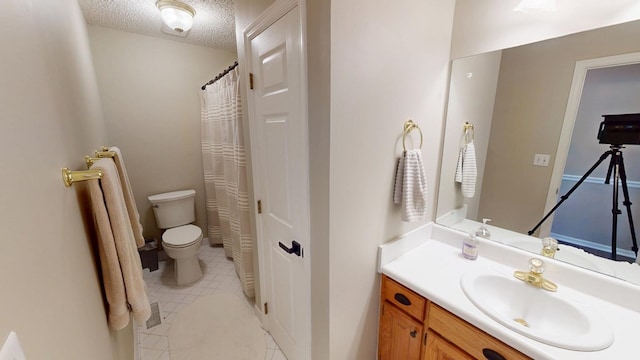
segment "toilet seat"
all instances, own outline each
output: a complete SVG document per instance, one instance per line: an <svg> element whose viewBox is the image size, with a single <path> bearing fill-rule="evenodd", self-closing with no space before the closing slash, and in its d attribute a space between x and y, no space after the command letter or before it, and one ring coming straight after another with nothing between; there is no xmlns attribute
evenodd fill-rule
<svg viewBox="0 0 640 360"><path fill-rule="evenodd" d="M194 225L189 224L166 230L163 234L162 237L163 246L174 248L182 248L190 246L202 239L202 232L199 227Z"/></svg>

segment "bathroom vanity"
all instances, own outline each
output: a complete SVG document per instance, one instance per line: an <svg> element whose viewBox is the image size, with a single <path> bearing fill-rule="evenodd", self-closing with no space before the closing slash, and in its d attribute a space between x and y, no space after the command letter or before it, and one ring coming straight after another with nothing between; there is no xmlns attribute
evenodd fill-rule
<svg viewBox="0 0 640 360"><path fill-rule="evenodd" d="M528 357L482 331L442 308L435 303L419 295L383 274L382 276L380 325L379 338L379 359L474 359L478 358L501 359L499 355L506 359L530 359Z"/></svg>
<svg viewBox="0 0 640 360"><path fill-rule="evenodd" d="M422 359L626 359L636 353L637 331L634 324L640 323L640 291L637 286L615 278L576 267L498 243L481 239L478 260L466 260L461 254L461 244L466 234L440 225L430 224L395 241L379 246L379 271L381 275L381 290L378 359ZM513 277L514 271L528 271L528 262L533 256L544 260L544 278L558 285L557 291L553 292L532 286Z"/></svg>

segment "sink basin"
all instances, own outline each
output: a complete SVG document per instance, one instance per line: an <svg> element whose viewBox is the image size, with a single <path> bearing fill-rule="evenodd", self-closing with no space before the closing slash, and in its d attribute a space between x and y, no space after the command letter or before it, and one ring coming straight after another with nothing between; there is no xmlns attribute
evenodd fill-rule
<svg viewBox="0 0 640 360"><path fill-rule="evenodd" d="M613 343L614 335L610 327L599 315L588 312L579 305L562 298L561 294L562 288L556 294L527 284L519 280L498 273L465 273L461 279L461 286L465 294L476 307L494 320L506 327L527 337L546 344L570 350L585 351L595 351L605 349Z"/></svg>

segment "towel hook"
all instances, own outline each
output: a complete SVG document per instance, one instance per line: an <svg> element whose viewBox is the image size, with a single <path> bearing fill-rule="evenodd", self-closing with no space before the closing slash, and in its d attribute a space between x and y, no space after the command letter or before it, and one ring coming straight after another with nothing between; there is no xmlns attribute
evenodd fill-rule
<svg viewBox="0 0 640 360"><path fill-rule="evenodd" d="M403 147L404 151L407 151L405 141L408 134L415 129L419 130L420 139L420 143L419 148L423 147L422 146L423 140L423 136L422 132L420 128L416 123L411 120L409 120L404 123L403 143Z"/></svg>
<svg viewBox="0 0 640 360"><path fill-rule="evenodd" d="M113 151L97 151L96 149L95 153L95 157L98 158L111 158L115 157L116 153Z"/></svg>

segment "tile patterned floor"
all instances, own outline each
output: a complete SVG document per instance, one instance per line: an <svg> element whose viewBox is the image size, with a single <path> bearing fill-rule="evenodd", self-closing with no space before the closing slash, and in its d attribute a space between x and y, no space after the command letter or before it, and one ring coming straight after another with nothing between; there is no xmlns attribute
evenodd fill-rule
<svg viewBox="0 0 640 360"><path fill-rule="evenodd" d="M243 295L240 282L235 272L233 263L225 257L222 247L210 247L205 239L199 251L198 257L200 261L204 275L202 279L188 286L178 286L173 279L173 259L161 259L158 270L151 272L147 269L144 270L144 279L148 287L148 296L151 303L158 302L160 312L161 324L148 329L144 326L138 328L139 332L138 340L143 360L182 360L180 359L171 359L169 352L168 332L174 318L183 306L192 302L201 296L217 293L232 293L247 301L248 306L253 307L252 299L248 299ZM267 346L265 360L285 360L287 359L269 334L265 330L265 338ZM237 359L241 360L255 360L253 359Z"/></svg>

